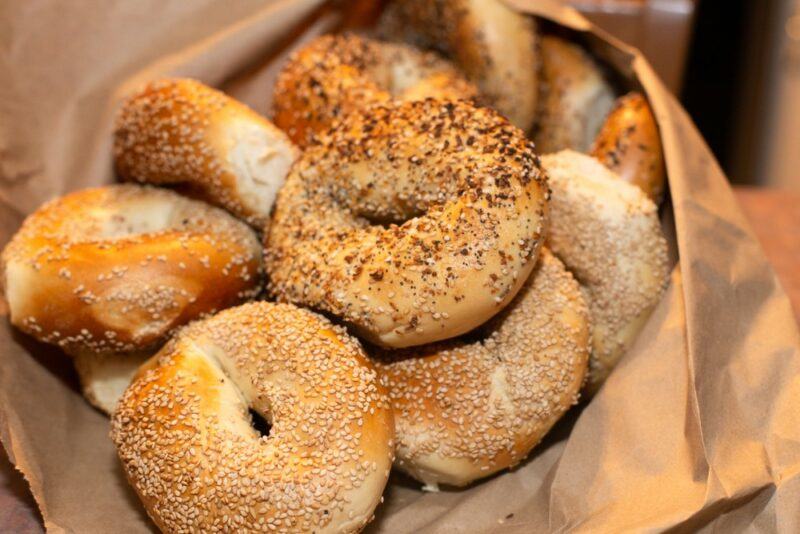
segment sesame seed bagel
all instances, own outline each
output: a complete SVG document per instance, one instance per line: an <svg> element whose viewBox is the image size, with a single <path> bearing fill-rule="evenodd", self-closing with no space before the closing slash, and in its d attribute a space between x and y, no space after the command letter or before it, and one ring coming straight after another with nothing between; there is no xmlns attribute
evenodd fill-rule
<svg viewBox="0 0 800 534"><path fill-rule="evenodd" d="M499 0L394 0L383 13L379 26L379 33L387 37L438 50L451 59L463 70L469 79L478 85L488 102L517 126L526 131L530 129L536 116L538 94L539 38L535 20L512 9Z"/></svg>
<svg viewBox="0 0 800 534"><path fill-rule="evenodd" d="M440 483L461 486L521 462L577 398L585 376L590 346L587 307L578 284L557 258L543 248L537 267L511 305L476 333L481 339L471 340L469 335L442 343L401 351L384 351L376 354L378 372L389 393L395 416L398 443L396 465L432 489Z"/></svg>
<svg viewBox="0 0 800 534"><path fill-rule="evenodd" d="M533 139L539 153L551 153L566 149L587 152L613 105L615 97L613 89L605 79L601 67L581 46L555 36L544 36L541 43L542 64L541 91L537 123L533 133Z"/></svg>
<svg viewBox="0 0 800 534"><path fill-rule="evenodd" d="M290 305L256 302L227 310L182 329L139 373L114 412L111 434L125 471L150 516L163 532L254 532L259 531L337 533L358 531L369 521L385 487L393 457L394 424L390 404L373 367L357 341L319 315ZM253 428L248 407L270 424L267 436Z"/></svg>
<svg viewBox="0 0 800 534"><path fill-rule="evenodd" d="M57 344L68 352L121 352L143 350L157 345L176 327L207 313L239 303L258 292L261 280L261 247L252 229L225 212L201 202L187 199L171 191L135 185L111 185L75 192L45 204L28 217L2 253L2 280L12 324L41 341Z"/></svg>
<svg viewBox="0 0 800 534"><path fill-rule="evenodd" d="M361 336L378 345L403 348L461 335L486 321L511 301L535 265L546 222L547 184L538 159L522 132L489 108L477 108L466 102L444 102L429 100L374 107L341 123L333 132L305 151L279 194L267 237L266 264L269 276L269 291L278 299L326 311L349 322Z"/></svg>
<svg viewBox="0 0 800 534"><path fill-rule="evenodd" d="M550 231L548 235L548 246L566 265L586 289L590 302L593 348L590 363L588 386L590 391L597 390L619 359L633 342L660 298L668 280L667 243L661 231L655 204L638 188L623 181L594 158L571 150L542 157L552 191Z"/></svg>
<svg viewBox="0 0 800 534"><path fill-rule="evenodd" d="M659 204L663 197L665 186L665 168L660 136L654 115L644 95L634 91L618 99L595 140L590 154L624 180L641 188L650 199Z"/></svg>
<svg viewBox="0 0 800 534"><path fill-rule="evenodd" d="M328 131L336 120L374 104L385 104L395 100L421 100L427 97L446 99L474 99L478 93L477 89L459 74L454 66L434 53L422 51L407 45L379 41L351 34L320 36L292 55L276 80L273 103L273 120L300 146L306 147L317 134Z"/></svg>
<svg viewBox="0 0 800 534"><path fill-rule="evenodd" d="M274 199L299 151L281 130L243 104L197 81L189 79L166 79L152 83L125 101L118 114L114 139L115 169L122 179L158 185L176 185L212 204L224 208L258 228L267 223Z"/></svg>

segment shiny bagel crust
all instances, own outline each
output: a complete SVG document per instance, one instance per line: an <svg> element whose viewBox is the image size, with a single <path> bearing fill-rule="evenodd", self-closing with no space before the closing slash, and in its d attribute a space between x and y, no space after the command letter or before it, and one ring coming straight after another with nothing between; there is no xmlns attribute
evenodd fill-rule
<svg viewBox="0 0 800 534"><path fill-rule="evenodd" d="M350 34L321 36L294 53L281 71L276 81L273 102L273 117L276 125L283 129L299 146L307 147L316 135L329 130L337 120L373 104L386 104L394 100L421 100L427 97L446 99L475 99L479 91L456 71L453 65L432 52L425 52L404 44L390 43Z"/></svg>
<svg viewBox="0 0 800 534"><path fill-rule="evenodd" d="M378 372L389 393L395 416L398 442L395 466L425 483L430 490L440 484L461 486L516 464L525 458L559 418L576 402L585 377L590 346L588 309L576 280L549 251L543 248L538 265L513 302L504 311L474 333L441 343L399 351L374 352Z"/></svg>
<svg viewBox="0 0 800 534"><path fill-rule="evenodd" d="M381 36L437 50L458 65L479 88L488 102L515 125L526 131L530 129L536 117L538 94L538 78L540 66L538 29L534 18L518 12L498 0L393 0L382 14L378 31Z"/></svg>
<svg viewBox="0 0 800 534"><path fill-rule="evenodd" d="M646 195L658 205L663 198L665 187L665 165L660 136L656 121L647 99L641 93L633 92L618 99L614 108L608 116L593 144L591 155L600 161L625 181L637 186L644 191Z"/></svg>
<svg viewBox="0 0 800 534"><path fill-rule="evenodd" d="M139 373L122 398L112 418L111 434L126 474L152 519L163 532L301 532L332 533L357 532L370 520L387 481L393 457L394 428L392 410L375 371L357 340L319 315L290 305L259 302L232 308L182 329ZM248 408L270 424L268 435L254 429Z"/></svg>
<svg viewBox="0 0 800 534"><path fill-rule="evenodd" d="M272 224L266 237L266 261L270 292L275 298L323 310L346 320L364 339L391 348L417 345L457 336L485 322L509 303L533 269L544 234L547 217L547 183L539 161L522 132L492 110L465 103L429 100L374 107L343 122L329 135L307 149L293 169L279 195Z"/></svg>
<svg viewBox="0 0 800 534"><path fill-rule="evenodd" d="M613 105L615 97L613 89L606 80L598 63L579 45L555 36L544 36L541 45L542 66L541 77L541 96L539 100L537 123L532 136L537 149L542 154L555 152L566 149L587 152Z"/></svg>
<svg viewBox="0 0 800 534"><path fill-rule="evenodd" d="M114 138L115 170L125 180L156 185L173 185L214 205L224 208L260 229L267 223L274 199L299 151L281 130L245 105L193 79L165 79L153 82L126 100L118 113Z"/></svg>
<svg viewBox="0 0 800 534"><path fill-rule="evenodd" d="M655 204L637 187L623 181L594 158L570 150L542 157L552 191L550 232L547 241L549 247L573 273L587 292L591 312L593 351L590 360L588 387L590 392L597 390L624 353L629 349L660 299L669 279L667 243L662 233Z"/></svg>
<svg viewBox="0 0 800 534"><path fill-rule="evenodd" d="M174 328L201 316L249 299L261 289L262 250L255 233L246 225L225 212L199 201L189 200L171 191L129 184L107 186L74 192L45 204L27 218L2 253L2 280L12 324L41 341L56 344L67 351L114 352L137 351L157 346Z"/></svg>

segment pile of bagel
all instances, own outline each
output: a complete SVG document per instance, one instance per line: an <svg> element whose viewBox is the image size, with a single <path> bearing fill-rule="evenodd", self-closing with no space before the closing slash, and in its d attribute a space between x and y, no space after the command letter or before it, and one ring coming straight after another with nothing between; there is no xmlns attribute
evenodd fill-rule
<svg viewBox="0 0 800 534"><path fill-rule="evenodd" d="M623 94L604 66L576 41L497 0L393 0L366 31L324 35L306 43L286 60L274 86L272 122L221 92L189 79L155 80L121 103L114 136L114 167L121 183L74 192L45 204L28 217L2 253L2 281L12 324L38 340L60 346L74 361L86 399L111 417L111 435L126 474L153 521L165 532L267 531L352 532L365 527L379 503L392 466L432 489L465 485L520 463L569 408L596 391L637 336L663 292L668 278L667 245L657 217L666 186L659 130L646 98L638 92Z"/></svg>

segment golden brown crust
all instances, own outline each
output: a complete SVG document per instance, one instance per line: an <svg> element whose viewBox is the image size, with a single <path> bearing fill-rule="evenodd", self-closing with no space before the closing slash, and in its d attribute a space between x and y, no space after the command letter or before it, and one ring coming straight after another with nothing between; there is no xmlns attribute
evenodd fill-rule
<svg viewBox="0 0 800 534"><path fill-rule="evenodd" d="M394 0L382 14L378 33L388 38L408 42L424 48L434 48L456 63L481 90L487 101L514 124L526 131L532 126L536 115L538 94L539 40L535 18L517 12L498 0Z"/></svg>
<svg viewBox="0 0 800 534"><path fill-rule="evenodd" d="M524 134L493 111L461 102L424 101L374 107L343 122L330 134L308 149L294 168L279 196L266 242L270 292L279 299L326 311L349 321L363 337L381 345L399 347L421 344L459 335L483 323L510 302L534 266L546 225L547 185L538 160Z"/></svg>
<svg viewBox="0 0 800 534"><path fill-rule="evenodd" d="M453 66L435 54L421 51L406 45L383 42L351 34L321 36L292 55L276 80L273 104L273 120L300 146L307 147L316 135L328 131L336 121L371 105L388 103L394 99L405 100L419 100L429 97L448 99L474 99L478 90L456 72Z"/></svg>
<svg viewBox="0 0 800 534"><path fill-rule="evenodd" d="M543 248L539 263L521 291L507 309L475 333L480 339L472 342L469 335L442 343L401 351L376 351L378 372L389 393L395 413L398 443L396 465L428 485L444 484L463 485L518 463L525 457L569 407L576 402L585 375L590 345L588 311L578 284L553 255Z"/></svg>
<svg viewBox="0 0 800 534"><path fill-rule="evenodd" d="M537 122L533 137L537 150L541 153L551 153L566 149L584 152L588 151L607 114L612 108L615 96L612 88L605 79L598 63L579 45L555 36L544 36L541 43L542 66L541 85Z"/></svg>
<svg viewBox="0 0 800 534"><path fill-rule="evenodd" d="M360 530L371 518L387 480L393 456L394 425L391 407L374 369L357 341L322 317L290 305L259 302L233 308L183 329L142 369L124 395L112 419L111 435L127 475L156 524L165 532L266 531L319 532L352 532ZM252 427L248 407L270 422L269 434L263 436Z"/></svg>
<svg viewBox="0 0 800 534"><path fill-rule="evenodd" d="M594 158L571 150L542 157L552 190L551 209L551 224L547 242L549 247L567 266L586 289L590 304L593 350L590 361L588 388L592 392L598 389L617 362L631 345L659 300L668 281L668 266L667 243L661 231L655 204L638 188L623 181Z"/></svg>
<svg viewBox="0 0 800 534"><path fill-rule="evenodd" d="M261 250L255 234L248 226L222 211L199 201L188 200L171 191L133 185L113 185L79 191L45 204L27 218L2 253L3 282L12 324L42 341L59 345L67 351L119 352L145 349L157 345L176 327L203 315L241 302L259 292L261 277Z"/></svg>
<svg viewBox="0 0 800 534"><path fill-rule="evenodd" d="M592 147L591 155L600 161L624 180L641 188L650 199L659 204L663 198L665 186L665 168L660 136L655 118L648 102L641 93L633 92L618 99L614 108L608 116Z"/></svg>
<svg viewBox="0 0 800 534"><path fill-rule="evenodd" d="M188 188L199 197L217 206L222 207L260 229L268 220L274 198L294 160L299 156L299 151L278 128L243 104L197 81L189 79L165 79L151 83L125 101L118 113L114 141L115 169L122 179L158 185L176 185Z"/></svg>

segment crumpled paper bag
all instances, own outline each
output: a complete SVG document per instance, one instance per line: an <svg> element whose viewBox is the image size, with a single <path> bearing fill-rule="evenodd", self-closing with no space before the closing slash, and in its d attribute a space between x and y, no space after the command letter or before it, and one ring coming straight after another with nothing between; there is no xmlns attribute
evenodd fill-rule
<svg viewBox="0 0 800 534"><path fill-rule="evenodd" d="M663 135L672 201L664 210L680 262L672 274L670 287L637 341L597 396L562 420L522 466L462 490L423 494L416 483L395 473L368 532L534 532L652 530L715 530L800 531L800 347L789 303L736 204L725 177L688 116L642 57L554 0L509 0L510 5L574 29L592 50L649 95ZM339 23L342 7L317 0L155 0L91 2L29 1L0 4L0 243L5 244L26 214L48 199L74 189L111 181L111 136L113 115L121 97L142 82L164 75L191 76L220 87L266 114L274 77L287 52ZM16 332L3 320L0 333L0 438L10 457L29 482L48 529L57 532L143 532L153 529L122 473L108 435L108 420L88 405L77 392L74 371L65 355Z"/></svg>

